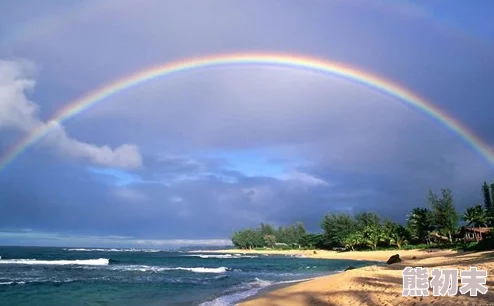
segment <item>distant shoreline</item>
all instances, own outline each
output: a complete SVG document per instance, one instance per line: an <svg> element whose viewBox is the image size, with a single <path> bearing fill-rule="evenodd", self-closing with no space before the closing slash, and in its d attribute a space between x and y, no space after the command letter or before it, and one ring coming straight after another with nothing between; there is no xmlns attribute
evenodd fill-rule
<svg viewBox="0 0 494 306"><path fill-rule="evenodd" d="M428 251L422 249L410 250L395 250L373 251L352 251L342 252L323 250L254 250L232 249L225 249L223 250L201 250L187 251L190 253L212 253L235 254L281 255L292 256L301 256L306 258L327 259L356 260L360 260L382 262L386 262L392 255L399 254L402 259L406 260L410 260L415 257L415 259L421 259L456 254L456 251L448 250L435 249Z"/></svg>

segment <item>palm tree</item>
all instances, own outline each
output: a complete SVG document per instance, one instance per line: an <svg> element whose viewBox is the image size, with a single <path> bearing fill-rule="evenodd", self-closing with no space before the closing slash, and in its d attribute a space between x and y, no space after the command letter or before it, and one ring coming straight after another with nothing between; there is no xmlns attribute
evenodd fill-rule
<svg viewBox="0 0 494 306"><path fill-rule="evenodd" d="M428 208L415 207L410 213L407 218L407 228L413 238L417 239L421 242L428 241L428 234L433 230L432 213Z"/></svg>
<svg viewBox="0 0 494 306"><path fill-rule="evenodd" d="M363 243L364 239L363 240L363 235L359 232L358 231L356 232L350 233L345 239L344 243L346 248L350 248L353 252L355 249L355 247Z"/></svg>
<svg viewBox="0 0 494 306"><path fill-rule="evenodd" d="M408 231L403 226L399 225L398 224L390 234L389 236L390 240L390 244L394 245L399 249L401 249L403 244L408 244L408 239L407 239L409 235Z"/></svg>
<svg viewBox="0 0 494 306"><path fill-rule="evenodd" d="M403 244L408 244L408 240L403 236L401 236L397 233L393 233L391 237L391 244L393 244L399 249L401 249Z"/></svg>
<svg viewBox="0 0 494 306"><path fill-rule="evenodd" d="M476 206L468 208L462 217L462 220L468 222L467 226L473 225L479 227L488 225L487 224L489 219L486 214L483 207L480 205L476 205ZM475 235L477 241L478 241L478 237L479 236Z"/></svg>
<svg viewBox="0 0 494 306"><path fill-rule="evenodd" d="M482 225L486 227L487 221L487 217L483 208L481 205L476 205L476 206L468 208L462 217L462 220L468 222L467 226L471 225L472 224L475 226L481 227Z"/></svg>
<svg viewBox="0 0 494 306"><path fill-rule="evenodd" d="M399 225L389 220L385 220L382 227L383 231L383 235L384 239L388 244L390 246L392 246L394 243L394 239L393 235L397 230Z"/></svg>
<svg viewBox="0 0 494 306"><path fill-rule="evenodd" d="M379 242L385 241L385 234L381 225L380 224L376 224L374 225L367 225L364 230L365 241L367 245L371 247L373 250L377 249L377 244L378 246Z"/></svg>

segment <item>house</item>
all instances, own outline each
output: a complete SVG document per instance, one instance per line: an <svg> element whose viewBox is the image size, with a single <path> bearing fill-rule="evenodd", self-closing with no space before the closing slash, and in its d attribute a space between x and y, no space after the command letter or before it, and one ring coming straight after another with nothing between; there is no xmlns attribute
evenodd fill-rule
<svg viewBox="0 0 494 306"><path fill-rule="evenodd" d="M434 243L445 242L449 242L449 238L441 235L436 232L431 232L427 237L428 241Z"/></svg>
<svg viewBox="0 0 494 306"><path fill-rule="evenodd" d="M479 241L484 239L491 233L492 229L493 228L487 227L462 227L460 230L459 235L463 240L464 242L468 242Z"/></svg>

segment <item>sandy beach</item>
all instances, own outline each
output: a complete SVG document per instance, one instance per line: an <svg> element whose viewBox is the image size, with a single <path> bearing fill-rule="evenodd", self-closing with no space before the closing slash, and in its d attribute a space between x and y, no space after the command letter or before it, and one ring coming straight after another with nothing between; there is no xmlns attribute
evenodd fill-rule
<svg viewBox="0 0 494 306"><path fill-rule="evenodd" d="M494 252L469 253L444 250L438 250L430 252L424 250L351 252L315 251L285 251L223 250L216 252L241 253L280 254L318 258L366 260L375 261L386 261L391 255L400 254L403 262L391 265L381 266L374 265L308 281L271 291L239 304L241 306L279 306L324 305L370 305L374 306L389 305L475 305L494 306ZM427 297L402 297L402 271L406 266L434 268L456 268L461 270L468 269L472 266L488 271L487 286L489 291L484 295L480 294L476 297L459 294L455 296L433 297L431 289Z"/></svg>

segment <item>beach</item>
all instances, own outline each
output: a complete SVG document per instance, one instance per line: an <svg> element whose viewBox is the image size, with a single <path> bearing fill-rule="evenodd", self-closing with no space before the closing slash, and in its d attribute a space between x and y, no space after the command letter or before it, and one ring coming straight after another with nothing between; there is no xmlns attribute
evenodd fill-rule
<svg viewBox="0 0 494 306"><path fill-rule="evenodd" d="M241 306L278 306L323 305L429 305L494 305L494 252L460 252L445 250L435 250L431 252L424 250L406 250L354 252L312 251L236 250L221 250L220 253L248 253L281 254L316 258L385 261L394 254L399 254L403 261L392 265L374 265L348 271L334 275L323 277L270 291L265 291L260 295L239 304ZM452 268L462 270L468 269L472 266L482 270L488 270L487 282L488 292L484 295L480 294L476 297L459 294L452 296L432 296L432 290L429 290L429 296L423 297L402 297L402 270L407 266L429 268L429 277L431 268Z"/></svg>

